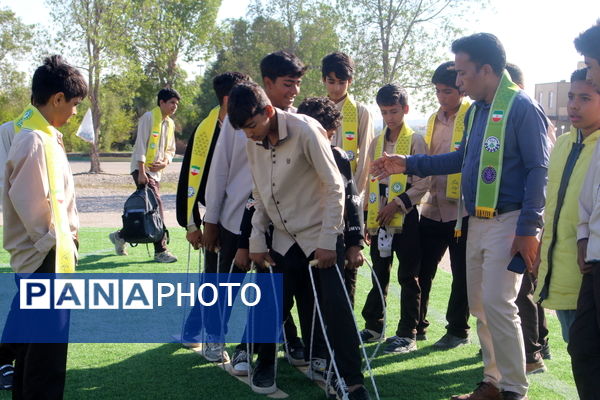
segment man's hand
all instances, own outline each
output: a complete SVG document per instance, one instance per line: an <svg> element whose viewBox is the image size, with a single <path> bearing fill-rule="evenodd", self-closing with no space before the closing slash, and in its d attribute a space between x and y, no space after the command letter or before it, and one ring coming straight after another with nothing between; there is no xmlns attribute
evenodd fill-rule
<svg viewBox="0 0 600 400"><path fill-rule="evenodd" d="M314 259L318 261L316 268L328 268L336 264L337 255L336 251L317 248L315 252Z"/></svg>
<svg viewBox="0 0 600 400"><path fill-rule="evenodd" d="M578 255L577 259L581 274L589 274L592 270L592 264L586 263L585 260L587 255L587 251L588 239L582 239L577 242Z"/></svg>
<svg viewBox="0 0 600 400"><path fill-rule="evenodd" d="M148 178L145 172L146 171L138 171L138 176L137 181L138 179L138 185L146 185L148 182Z"/></svg>
<svg viewBox="0 0 600 400"><path fill-rule="evenodd" d="M378 214L377 221L381 226L386 226L390 224L393 219L395 214L401 210L395 201L390 201Z"/></svg>
<svg viewBox="0 0 600 400"><path fill-rule="evenodd" d="M150 171L153 172L157 172L163 169L167 166L167 161L165 160L161 161L156 161L151 164L149 168Z"/></svg>
<svg viewBox="0 0 600 400"><path fill-rule="evenodd" d="M534 262L535 262L538 252L539 241L537 236L515 236L511 250L511 257L515 255L517 252L520 253L529 271L532 271Z"/></svg>
<svg viewBox="0 0 600 400"><path fill-rule="evenodd" d="M538 256L534 262L531 269L528 271L534 276L532 277L537 278L539 272L539 268L541 261L540 257Z"/></svg>
<svg viewBox="0 0 600 400"><path fill-rule="evenodd" d="M390 155L384 152L382 157L372 161L370 169L371 174L375 177L379 179L383 179L393 174L405 173L406 169L406 156L394 154Z"/></svg>
<svg viewBox="0 0 600 400"><path fill-rule="evenodd" d="M205 226L203 238L203 247L208 251L217 252L220 245L219 240L219 228L217 224L205 223Z"/></svg>
<svg viewBox="0 0 600 400"><path fill-rule="evenodd" d="M197 250L201 247L202 243L202 232L199 228L198 230L191 232L187 232L186 234L186 238L188 242L192 245L195 250Z"/></svg>
<svg viewBox="0 0 600 400"><path fill-rule="evenodd" d="M349 269L355 269L363 265L364 259L360 246L352 246L347 248L346 252L345 257L347 261L346 268Z"/></svg>
<svg viewBox="0 0 600 400"><path fill-rule="evenodd" d="M257 267L257 268L264 269L266 268L266 264L273 266L277 265L274 262L268 252L263 252L265 253L249 253L249 257L252 262L254 262Z"/></svg>
<svg viewBox="0 0 600 400"><path fill-rule="evenodd" d="M245 249L239 248L235 254L234 263L238 268L246 272L250 270L250 264L251 262L249 254L249 249Z"/></svg>

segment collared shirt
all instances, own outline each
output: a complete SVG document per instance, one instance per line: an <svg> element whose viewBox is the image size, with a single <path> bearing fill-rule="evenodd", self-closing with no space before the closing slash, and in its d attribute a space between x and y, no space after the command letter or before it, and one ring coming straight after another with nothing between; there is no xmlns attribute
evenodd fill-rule
<svg viewBox="0 0 600 400"><path fill-rule="evenodd" d="M0 125L0 192L2 191L4 183L4 174L5 166L9 151L15 134L14 125L14 121L10 121ZM1 204L2 198L0 195L0 206Z"/></svg>
<svg viewBox="0 0 600 400"><path fill-rule="evenodd" d="M276 109L279 140L277 144L272 147L266 139L263 143L247 142L248 161L251 168L254 184L253 195L256 202L254 215L252 221L253 228L250 240L250 252L267 252L265 236L270 221L274 227L272 249L281 254L285 254L294 243L298 243L305 255L310 256L317 248L335 250L338 236L343 233L344 190L342 178L335 163L329 142L326 138L322 127L313 119L307 116L289 113Z"/></svg>
<svg viewBox="0 0 600 400"><path fill-rule="evenodd" d="M48 175L43 141L40 132L24 129L15 136L7 158L5 173L3 216L4 248L9 252L11 268L17 273L32 273L40 267L47 254L56 244L50 201ZM73 177L66 155L63 150L57 152L57 164L62 166L64 185L64 194L70 228L74 239L76 239L79 226L79 221L76 207ZM59 147L62 135L58 133L57 142Z"/></svg>
<svg viewBox="0 0 600 400"><path fill-rule="evenodd" d="M369 174L370 156L369 147L374 137L373 119L370 112L363 104L356 102L358 114L358 145L357 166L354 174L354 178L357 189L360 196L364 198L364 193L367 188L367 183ZM340 125L331 139L331 144L339 148L343 148L343 138L342 125ZM341 112L347 96L334 105Z"/></svg>
<svg viewBox="0 0 600 400"><path fill-rule="evenodd" d="M424 198L421 209L421 215L435 221L448 222L456 220L458 215L458 201L446 198L447 182L448 175L435 175L430 177L430 186L429 191ZM437 113L428 154L434 155L447 153L450 149L451 144L454 131L454 126L456 113L449 117L445 116L441 108ZM462 215L464 218L467 214L463 206Z"/></svg>
<svg viewBox="0 0 600 400"><path fill-rule="evenodd" d="M525 92L520 91L515 98L507 120L505 136L503 163L497 206L500 209L517 206L521 208L515 235L524 236L536 236L543 224L542 214L545 202L545 191L549 152L549 146L547 136L547 119L539 105L533 102ZM475 204L482 142L491 106L481 101L477 101L477 110L469 138L469 144L465 155L465 135L458 151L434 156L419 155L407 158L407 172L421 176L439 175L462 172L462 192L467 212L471 215L475 215ZM466 124L470 114L474 109L473 105L465 117Z"/></svg>
<svg viewBox="0 0 600 400"><path fill-rule="evenodd" d="M207 182L206 199L206 213L203 221L215 224L219 223L226 229L235 234L240 234L240 227L244 212L245 205L252 190L252 175L249 167L246 146L249 141L242 130L236 130L232 127L227 116L223 122L220 134L215 148Z"/></svg>
<svg viewBox="0 0 600 400"><path fill-rule="evenodd" d="M152 127L152 112L148 111L139 119L136 139L132 154L130 173L139 169L138 162L146 162L146 153ZM153 161L164 160L170 164L175 154L175 137L168 137L168 121L164 119L161 125L161 133L155 158ZM147 175L159 182L162 175L162 169L156 172L152 172L147 168L145 168Z"/></svg>

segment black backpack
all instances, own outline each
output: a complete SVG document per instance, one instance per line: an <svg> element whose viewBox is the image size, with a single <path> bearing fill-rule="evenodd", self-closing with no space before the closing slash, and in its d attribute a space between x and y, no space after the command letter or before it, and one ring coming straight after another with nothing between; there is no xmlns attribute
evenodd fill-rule
<svg viewBox="0 0 600 400"><path fill-rule="evenodd" d="M139 188L126 200L122 217L123 225L121 232L121 237L127 242L133 245L141 243L152 243L160 241L166 233L168 238L168 233L161 218L157 200L153 191L144 186Z"/></svg>

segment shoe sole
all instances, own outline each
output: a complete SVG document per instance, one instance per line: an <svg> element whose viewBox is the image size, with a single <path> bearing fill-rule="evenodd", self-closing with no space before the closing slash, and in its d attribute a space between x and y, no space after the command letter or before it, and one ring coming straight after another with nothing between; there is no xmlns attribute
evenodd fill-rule
<svg viewBox="0 0 600 400"><path fill-rule="evenodd" d="M251 383L251 388L253 392L260 394L272 394L278 391L276 384L271 385L273 386L265 387L258 387L252 384Z"/></svg>
<svg viewBox="0 0 600 400"><path fill-rule="evenodd" d="M414 348L399 350L384 350L384 353L387 354L404 354L416 351L419 348Z"/></svg>
<svg viewBox="0 0 600 400"><path fill-rule="evenodd" d="M436 343L432 346L435 348L441 350L448 350L452 349L469 344L470 344L470 341L466 341L468 342L462 342L453 346L441 345L440 345Z"/></svg>
<svg viewBox="0 0 600 400"><path fill-rule="evenodd" d="M246 364L246 368L237 370L236 368L237 367L232 365L231 368L231 373L236 376L248 376L248 373L249 367L247 362L241 362L236 365L245 364Z"/></svg>
<svg viewBox="0 0 600 400"><path fill-rule="evenodd" d="M543 373L547 371L547 367L543 366L545 367L538 368L534 370L527 372L526 371L526 375L530 375Z"/></svg>

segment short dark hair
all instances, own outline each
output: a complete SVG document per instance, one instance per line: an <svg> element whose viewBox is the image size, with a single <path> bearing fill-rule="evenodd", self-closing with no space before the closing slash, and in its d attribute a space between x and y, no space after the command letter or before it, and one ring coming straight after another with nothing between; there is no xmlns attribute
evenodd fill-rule
<svg viewBox="0 0 600 400"><path fill-rule="evenodd" d="M600 18L596 24L585 31L578 36L574 41L575 46L577 51L585 56L593 58L600 64Z"/></svg>
<svg viewBox="0 0 600 400"><path fill-rule="evenodd" d="M571 83L575 82L584 81L588 81L591 85L591 80L590 82L587 78L587 68L581 68L583 69L578 69L574 71L571 75L570 80Z"/></svg>
<svg viewBox="0 0 600 400"><path fill-rule="evenodd" d="M213 77L213 88L215 92L218 99L220 105L224 104L223 103L223 98L228 95L232 88L236 85L242 82L247 81L251 81L250 76L246 74L238 72L226 72Z"/></svg>
<svg viewBox="0 0 600 400"><path fill-rule="evenodd" d="M322 97L314 97L305 99L298 107L297 113L307 115L318 121L327 132L338 128L341 123L341 112L336 108L334 103L330 99Z"/></svg>
<svg viewBox="0 0 600 400"><path fill-rule="evenodd" d="M354 61L346 54L342 52L335 52L325 56L322 60L322 77L325 78L331 73L334 73L337 78L343 80L348 80L353 77L354 65Z"/></svg>
<svg viewBox="0 0 600 400"><path fill-rule="evenodd" d="M454 69L455 63L452 61L448 61L438 66L434 72L431 82L434 84L442 84L453 88L458 90L458 87L456 85L456 80L457 74Z"/></svg>
<svg viewBox="0 0 600 400"><path fill-rule="evenodd" d="M385 85L378 90L376 97L376 101L379 106L390 106L399 105L404 106L408 105L408 95L405 89L401 85L394 83Z"/></svg>
<svg viewBox="0 0 600 400"><path fill-rule="evenodd" d="M455 54L463 52L469 55L470 60L476 64L478 68L488 63L496 75L501 76L506 65L506 55L503 45L495 35L488 33L477 33L472 35L460 38L456 40L452 43L452 52Z"/></svg>
<svg viewBox="0 0 600 400"><path fill-rule="evenodd" d="M31 100L34 105L39 106L47 104L51 96L60 92L64 93L65 99L68 101L76 97L86 98L88 91L88 86L79 70L69 64L59 55L53 55L44 59L43 65L39 66L34 73L32 81L32 91Z"/></svg>
<svg viewBox="0 0 600 400"><path fill-rule="evenodd" d="M240 129L246 124L248 120L265 111L266 106L271 104L264 90L257 84L249 81L238 84L232 89L229 95L228 106L228 112L229 120L234 129Z"/></svg>
<svg viewBox="0 0 600 400"><path fill-rule="evenodd" d="M505 68L509 74L512 81L516 84L520 86L524 86L524 76L522 70L516 64L510 63L506 63L506 67Z"/></svg>
<svg viewBox="0 0 600 400"><path fill-rule="evenodd" d="M175 89L169 88L163 88L158 92L157 97L157 105L161 106L160 105L161 100L165 102L169 101L170 99L175 98L178 100L182 100L179 94Z"/></svg>
<svg viewBox="0 0 600 400"><path fill-rule="evenodd" d="M269 54L262 59L260 65L261 74L263 78L267 77L274 81L279 77L288 76L300 78L305 74L307 68L297 56L286 51L278 51Z"/></svg>

